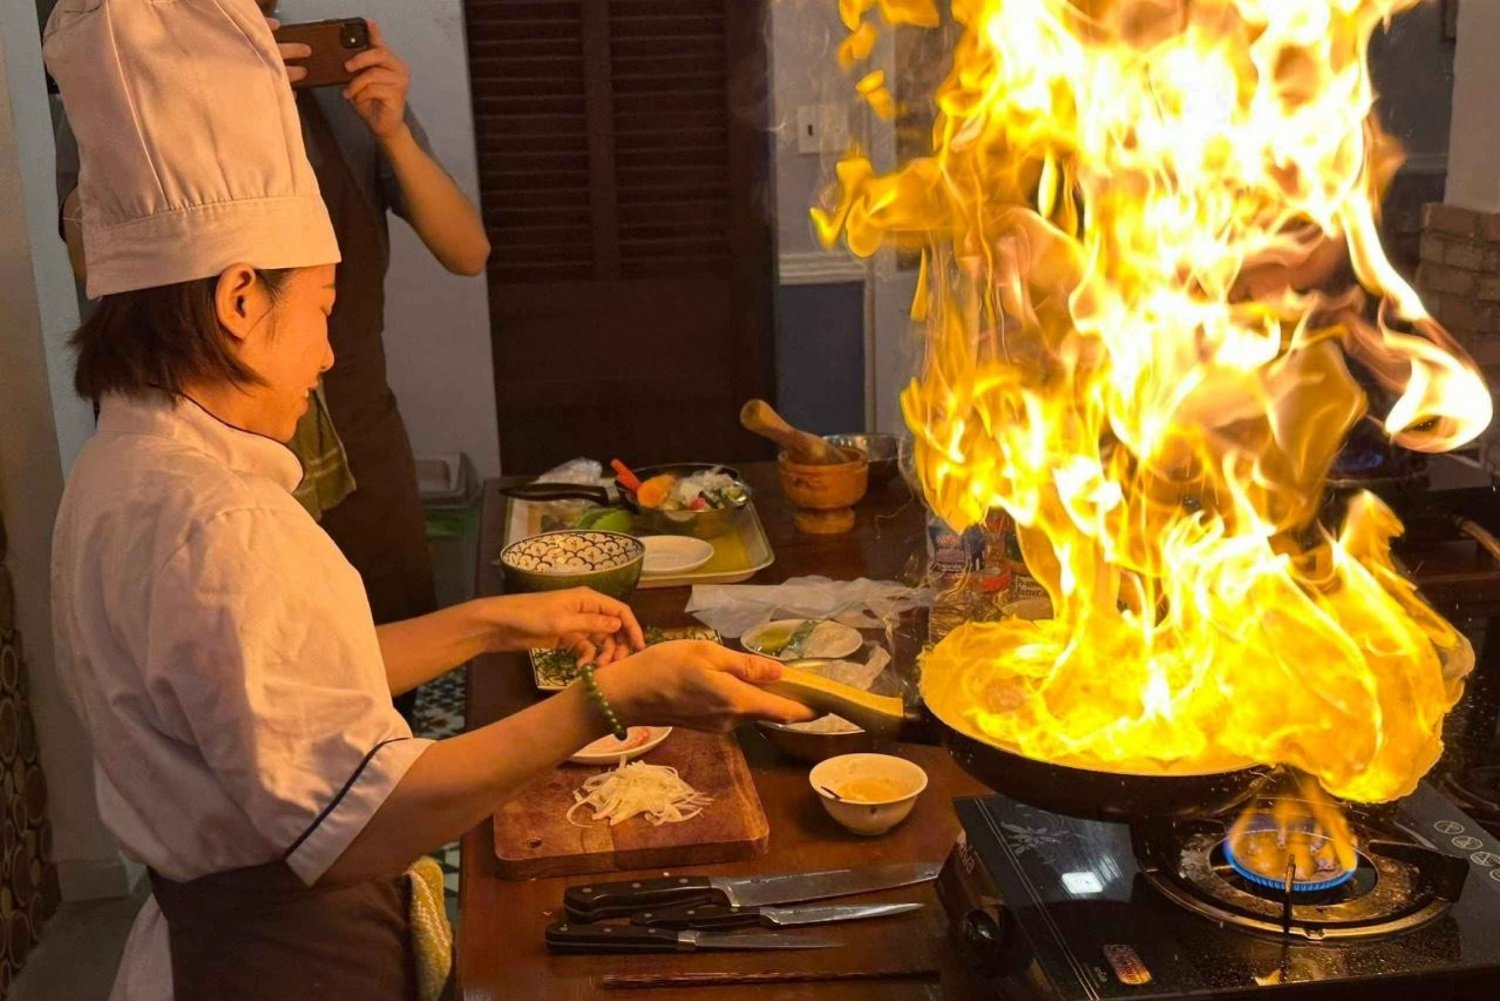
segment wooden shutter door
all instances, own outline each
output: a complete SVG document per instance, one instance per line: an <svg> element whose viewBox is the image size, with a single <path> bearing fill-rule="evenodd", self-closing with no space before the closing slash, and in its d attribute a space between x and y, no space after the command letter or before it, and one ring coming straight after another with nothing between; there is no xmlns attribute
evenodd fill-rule
<svg viewBox="0 0 1500 1001"><path fill-rule="evenodd" d="M762 451L736 425L740 402L770 389L773 253L768 204L770 157L762 0L469 0L466 7L483 208L494 252L488 269L502 461L508 472L536 472L580 454L641 464L663 461L731 461Z"/></svg>

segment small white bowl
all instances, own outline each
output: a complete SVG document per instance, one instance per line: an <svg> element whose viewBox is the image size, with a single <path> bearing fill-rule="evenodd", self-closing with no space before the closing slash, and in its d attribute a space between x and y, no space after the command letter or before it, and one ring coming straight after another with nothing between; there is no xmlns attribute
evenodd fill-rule
<svg viewBox="0 0 1500 1001"><path fill-rule="evenodd" d="M903 758L877 753L855 753L829 758L816 765L809 773L809 781L825 809L834 820L852 832L870 836L883 834L904 820L910 813L918 797L927 786L928 777L921 767ZM841 787L856 780L873 780L892 783L900 792L877 801L854 802L843 799Z"/></svg>

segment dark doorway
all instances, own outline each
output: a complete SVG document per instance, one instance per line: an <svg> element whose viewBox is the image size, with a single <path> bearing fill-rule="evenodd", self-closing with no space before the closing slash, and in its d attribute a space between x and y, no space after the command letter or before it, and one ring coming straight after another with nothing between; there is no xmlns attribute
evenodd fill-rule
<svg viewBox="0 0 1500 1001"><path fill-rule="evenodd" d="M493 351L502 461L508 473L537 472L580 454L641 464L666 461L729 461L764 454L736 423L742 401L771 393L774 249L768 206L771 162L764 0L467 0L466 13L483 207L494 251L489 267Z"/></svg>

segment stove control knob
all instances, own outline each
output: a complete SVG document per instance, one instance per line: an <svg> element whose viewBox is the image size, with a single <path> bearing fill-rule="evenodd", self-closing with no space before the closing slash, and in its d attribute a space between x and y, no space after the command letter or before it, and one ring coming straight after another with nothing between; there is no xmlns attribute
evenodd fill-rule
<svg viewBox="0 0 1500 1001"><path fill-rule="evenodd" d="M1016 954L1016 936L1007 933L1007 920L1003 907L992 910L976 908L965 913L962 924L962 936L969 960L979 972L987 976L997 976L1012 972L1026 965L1025 960Z"/></svg>

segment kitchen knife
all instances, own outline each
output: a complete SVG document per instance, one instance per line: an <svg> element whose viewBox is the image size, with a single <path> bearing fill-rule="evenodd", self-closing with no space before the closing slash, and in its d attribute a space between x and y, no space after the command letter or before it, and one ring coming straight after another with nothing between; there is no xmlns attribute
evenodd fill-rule
<svg viewBox="0 0 1500 1001"><path fill-rule="evenodd" d="M821 949L841 946L840 942L779 933L733 934L622 925L580 925L558 922L546 929L545 939L548 951L564 953L623 953L638 952L665 953L707 950L735 950Z"/></svg>
<svg viewBox="0 0 1500 1001"><path fill-rule="evenodd" d="M712 904L637 912L631 919L633 924L660 928L716 930L755 926L788 927L866 919L905 913L922 908L921 903L890 903L885 904L778 907L735 907Z"/></svg>
<svg viewBox="0 0 1500 1001"><path fill-rule="evenodd" d="M562 483L543 483L539 482L504 488L499 492L504 496L515 499L538 502L566 500L586 500L602 507L610 507L613 502L606 488L593 486Z"/></svg>
<svg viewBox="0 0 1500 1001"><path fill-rule="evenodd" d="M941 866L935 864L902 863L855 870L848 869L764 877L735 878L700 876L667 876L662 878L588 884L566 888L563 901L568 917L575 922L589 922L651 909L716 903L744 907L792 903L870 892L926 882L935 878Z"/></svg>

